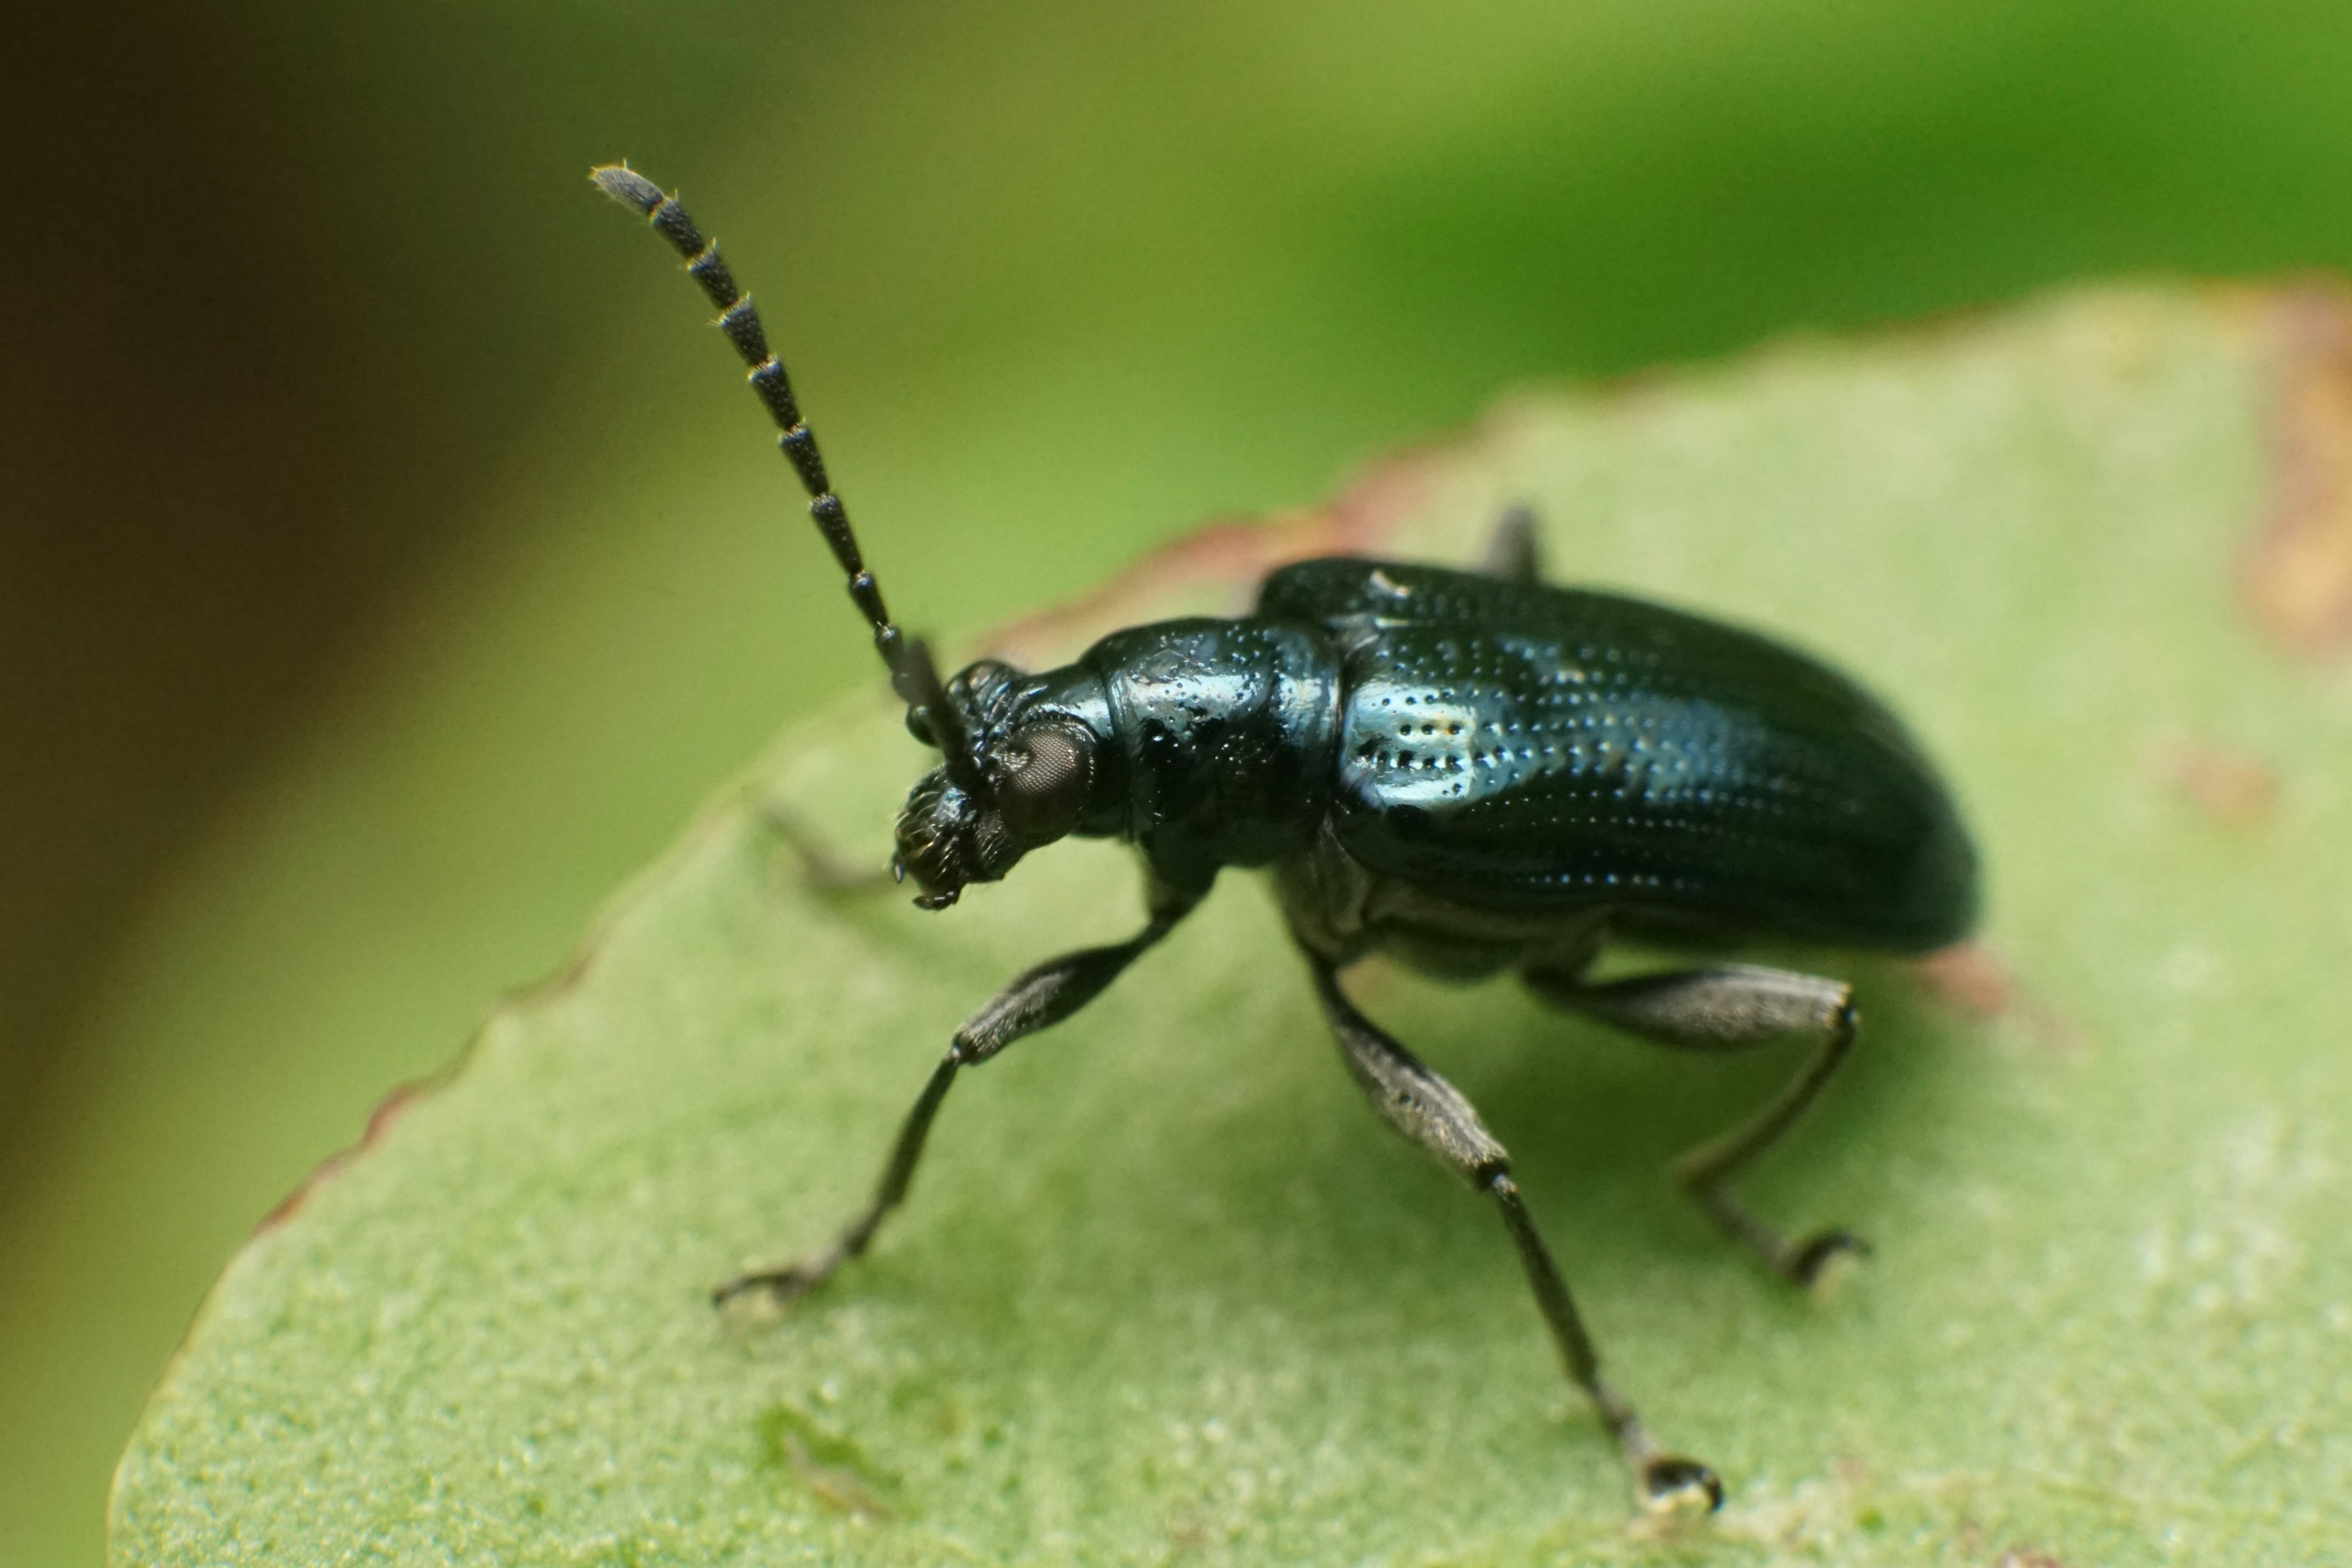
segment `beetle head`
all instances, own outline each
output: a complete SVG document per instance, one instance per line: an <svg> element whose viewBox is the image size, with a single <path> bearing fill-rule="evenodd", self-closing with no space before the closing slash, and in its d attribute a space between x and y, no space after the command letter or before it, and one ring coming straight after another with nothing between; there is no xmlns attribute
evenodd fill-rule
<svg viewBox="0 0 2352 1568"><path fill-rule="evenodd" d="M1095 773L1096 738L1085 725L1060 713L1024 714L1019 672L996 661L981 661L958 675L944 689L964 737L940 736L932 708L910 706L908 725L917 739L935 747L967 737L968 754L951 755L914 786L898 820L894 875L912 876L920 890L915 902L927 910L949 907L968 882L999 880L1025 852L1065 837L1078 824L1090 801Z"/></svg>

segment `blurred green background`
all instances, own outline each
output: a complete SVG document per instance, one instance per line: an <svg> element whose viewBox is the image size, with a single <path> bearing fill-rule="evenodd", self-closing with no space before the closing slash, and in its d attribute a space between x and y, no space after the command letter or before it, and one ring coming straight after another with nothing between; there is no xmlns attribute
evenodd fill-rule
<svg viewBox="0 0 2352 1568"><path fill-rule="evenodd" d="M2264 273L2352 262L2352 9L2315 4L1799 4L1772 0L953 6L680 4L141 6L13 18L0 102L13 186L0 278L0 1562L93 1563L108 1468L190 1310L238 1237L394 1084L443 1065L492 995L557 964L599 903L780 723L877 674L693 290L581 179L589 163L625 155L686 195L762 300L896 606L949 633L1070 592L1206 517L1310 500L1370 454L1469 416L1508 384L1707 356L1789 331L1865 328L2097 274Z"/></svg>

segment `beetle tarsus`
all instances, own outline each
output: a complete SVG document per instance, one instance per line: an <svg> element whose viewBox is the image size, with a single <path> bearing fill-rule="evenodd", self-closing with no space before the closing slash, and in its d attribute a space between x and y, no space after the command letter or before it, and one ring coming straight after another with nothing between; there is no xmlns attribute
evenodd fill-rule
<svg viewBox="0 0 2352 1568"><path fill-rule="evenodd" d="M1643 1508L1653 1513L1712 1512L1720 1508L1725 1491L1717 1475L1706 1464L1682 1456L1657 1455L1637 1467Z"/></svg>
<svg viewBox="0 0 2352 1568"><path fill-rule="evenodd" d="M1800 1288L1811 1288L1816 1284L1833 1263L1842 1258L1867 1258L1873 1250L1866 1239L1844 1228L1829 1228L1791 1243L1777 1270Z"/></svg>
<svg viewBox="0 0 2352 1568"><path fill-rule="evenodd" d="M761 1294L781 1307L821 1287L845 1261L863 1255L884 1217L904 1198L930 1124L962 1059L952 1051L936 1070L908 1115L872 1200L833 1242L818 1251L773 1268L740 1273L711 1290L712 1305L721 1309L744 1295Z"/></svg>
<svg viewBox="0 0 2352 1568"><path fill-rule="evenodd" d="M781 1307L814 1290L828 1278L840 1260L838 1257L825 1257L820 1262L793 1264L774 1269L748 1272L735 1276L714 1288L709 1294L713 1307L723 1308L739 1299L755 1294L763 1295Z"/></svg>

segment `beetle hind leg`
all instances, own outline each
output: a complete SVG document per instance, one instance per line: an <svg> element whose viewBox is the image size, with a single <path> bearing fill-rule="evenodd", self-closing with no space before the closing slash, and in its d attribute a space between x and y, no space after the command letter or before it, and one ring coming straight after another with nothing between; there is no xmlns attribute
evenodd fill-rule
<svg viewBox="0 0 2352 1568"><path fill-rule="evenodd" d="M1812 1034L1820 1044L1793 1079L1749 1120L1685 1155L1673 1168L1676 1183L1726 1235L1756 1253L1774 1271L1799 1286L1809 1286L1841 1255L1867 1255L1868 1244L1849 1230L1832 1227L1792 1237L1756 1216L1727 1190L1729 1182L1777 1142L1813 1100L1849 1053L1857 1028L1849 984L1830 979L1752 965L1723 965L1594 984L1560 971L1531 970L1523 978L1542 999L1669 1046L1705 1050L1740 1051L1792 1034Z"/></svg>
<svg viewBox="0 0 2352 1568"><path fill-rule="evenodd" d="M1359 1012L1340 990L1334 965L1310 952L1307 956L1317 992L1350 1074L1374 1106L1393 1126L1495 1200L1570 1375L1589 1395L1632 1471L1644 1508L1656 1511L1710 1510L1719 1506L1724 1493L1716 1474L1701 1462L1661 1450L1633 1407L1600 1376L1597 1352L1561 1276L1509 1173L1507 1152L1486 1129L1466 1098Z"/></svg>

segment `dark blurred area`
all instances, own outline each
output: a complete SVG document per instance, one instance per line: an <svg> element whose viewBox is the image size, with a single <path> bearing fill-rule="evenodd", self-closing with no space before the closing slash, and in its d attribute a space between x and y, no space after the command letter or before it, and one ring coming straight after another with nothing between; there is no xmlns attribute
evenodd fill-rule
<svg viewBox="0 0 2352 1568"><path fill-rule="evenodd" d="M716 345L695 340L688 292L582 183L588 163L625 154L689 195L752 285L794 291L778 332L899 604L951 631L1067 592L1213 513L1307 501L1374 451L1469 417L1512 383L1706 357L1794 331L1857 329L2108 274L2265 274L2352 261L2352 10L2316 3L1899 5L1015 5L917 14L812 4L319 6L242 0L212 7L40 8L11 18L0 114L14 172L0 284L0 1560L95 1562L105 1468L207 1279L268 1202L355 1130L372 1096L452 1056L489 997L555 963L597 904L772 727L872 677L831 582L741 494L782 480Z"/></svg>
<svg viewBox="0 0 2352 1568"><path fill-rule="evenodd" d="M339 278L346 247L327 243L348 212L309 146L283 135L285 97L251 70L253 42L231 18L158 16L131 28L102 12L58 10L17 18L0 124L24 186L0 279L0 452L15 502L0 542L7 598L0 622L0 699L11 763L0 776L0 1149L21 1150L16 1129L55 1045L57 1020L157 860L216 804L236 764L283 715L399 544L338 501L383 453L354 439L336 383L335 294L367 282ZM355 355L382 339L368 315L350 312Z"/></svg>
<svg viewBox="0 0 2352 1568"><path fill-rule="evenodd" d="M327 7L39 8L14 19L0 123L21 182L0 277L0 467L14 498L0 539L0 717L11 763L0 774L0 1182L58 1040L58 1025L156 866L214 810L244 767L311 702L382 588L466 524L463 499L564 352L562 302L520 258L543 254L546 210L578 195L562 180L607 131L609 101L634 98L661 142L690 147L709 122L700 104L676 101L648 116L634 85L667 63L727 101L744 57L652 19L583 56L533 83L522 67L549 24L457 9L412 19ZM480 265L446 265L468 236Z"/></svg>

